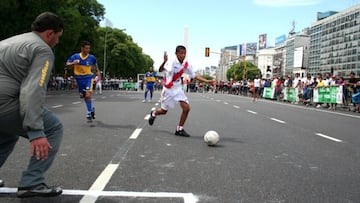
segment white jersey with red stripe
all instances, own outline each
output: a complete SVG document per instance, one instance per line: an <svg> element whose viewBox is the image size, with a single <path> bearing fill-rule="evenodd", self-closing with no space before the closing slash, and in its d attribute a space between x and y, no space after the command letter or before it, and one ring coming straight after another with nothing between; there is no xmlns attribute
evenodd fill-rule
<svg viewBox="0 0 360 203"><path fill-rule="evenodd" d="M172 108L180 101L183 101L187 103L189 103L188 99L185 94L181 86L181 77L174 81L173 80L173 84L170 88L166 88L164 84L164 86L161 95L161 108L165 110L169 110L167 109ZM173 79L174 75L179 72L183 68L183 64L187 63L185 62L181 63L176 59L170 64L166 64L164 68L166 72L165 75L166 84L169 84ZM195 73L193 70L192 65L191 67L190 63L184 71L184 73L188 74L191 78L195 78Z"/></svg>
<svg viewBox="0 0 360 203"><path fill-rule="evenodd" d="M164 66L166 72L165 75L166 84L169 84L173 79L174 75L180 71L183 67L183 64L185 64L185 60L182 65L181 63L180 63L177 58L170 64L166 64L165 67ZM187 68L184 71L184 73L188 74L190 78L194 78L195 76L195 72L194 72L192 67L190 63ZM181 88L181 78L179 78L175 81L173 81L173 86L169 89L177 88Z"/></svg>

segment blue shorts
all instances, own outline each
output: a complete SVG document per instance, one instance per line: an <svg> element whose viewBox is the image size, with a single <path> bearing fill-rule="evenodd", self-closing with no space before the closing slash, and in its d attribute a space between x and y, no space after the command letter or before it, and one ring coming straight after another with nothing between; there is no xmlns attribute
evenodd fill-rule
<svg viewBox="0 0 360 203"><path fill-rule="evenodd" d="M154 90L154 83L151 83L146 85L146 89L152 91Z"/></svg>
<svg viewBox="0 0 360 203"><path fill-rule="evenodd" d="M79 93L84 93L84 91L92 91L93 87L93 77L91 76L83 76L79 77L80 76L76 77L75 78L77 82L78 88Z"/></svg>

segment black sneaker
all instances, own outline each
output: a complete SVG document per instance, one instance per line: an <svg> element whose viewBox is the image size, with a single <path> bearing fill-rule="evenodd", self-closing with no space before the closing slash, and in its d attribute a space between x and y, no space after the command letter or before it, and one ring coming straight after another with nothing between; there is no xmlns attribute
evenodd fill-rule
<svg viewBox="0 0 360 203"><path fill-rule="evenodd" d="M35 186L29 187L19 187L17 193L16 192L17 197L22 198L39 196L40 197L51 197L58 196L62 194L62 189L59 187L52 186L52 187L47 186L45 183L41 183L41 184Z"/></svg>
<svg viewBox="0 0 360 203"><path fill-rule="evenodd" d="M3 180L0 180L0 187L4 187L5 184Z"/></svg>
<svg viewBox="0 0 360 203"><path fill-rule="evenodd" d="M155 117L152 115L153 111L151 111L150 114L150 118L148 119L149 125L153 125L154 121L156 117Z"/></svg>
<svg viewBox="0 0 360 203"><path fill-rule="evenodd" d="M176 137L177 136L190 137L190 136L183 128L182 130L176 131L175 132Z"/></svg>
<svg viewBox="0 0 360 203"><path fill-rule="evenodd" d="M95 108L93 106L93 112L92 110L91 115L92 119L95 119Z"/></svg>

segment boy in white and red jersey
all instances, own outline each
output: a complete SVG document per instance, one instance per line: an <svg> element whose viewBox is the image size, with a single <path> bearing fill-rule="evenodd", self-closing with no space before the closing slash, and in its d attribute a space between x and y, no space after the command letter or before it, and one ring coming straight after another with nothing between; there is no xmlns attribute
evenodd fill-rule
<svg viewBox="0 0 360 203"><path fill-rule="evenodd" d="M149 121L148 119L149 125L153 125L155 119L157 115L166 114L169 108L174 108L175 104L179 102L182 109L182 113L174 135L187 137L191 136L185 131L183 127L187 118L190 108L189 102L181 86L181 75L184 73L188 74L190 77L209 84L214 85L215 81L206 79L196 74L193 69L191 65L185 60L186 54L186 49L183 45L176 46L176 58L171 64L167 64L168 57L165 51L164 56L164 61L159 68L159 72L166 71L166 74L164 80L163 89L161 95L161 107L153 111L151 111Z"/></svg>

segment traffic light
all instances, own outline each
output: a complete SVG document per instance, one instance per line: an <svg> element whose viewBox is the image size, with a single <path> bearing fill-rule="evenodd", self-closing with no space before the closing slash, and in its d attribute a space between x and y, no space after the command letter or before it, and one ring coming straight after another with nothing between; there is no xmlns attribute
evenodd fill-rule
<svg viewBox="0 0 360 203"><path fill-rule="evenodd" d="M210 49L211 48L207 47L205 49L205 57L209 57L210 55Z"/></svg>

